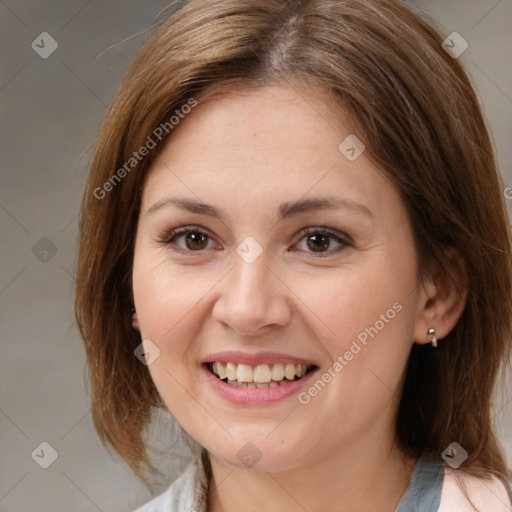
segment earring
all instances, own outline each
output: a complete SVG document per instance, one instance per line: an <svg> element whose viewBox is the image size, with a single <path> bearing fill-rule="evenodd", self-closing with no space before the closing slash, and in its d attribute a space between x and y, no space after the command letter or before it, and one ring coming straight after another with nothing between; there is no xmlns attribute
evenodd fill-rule
<svg viewBox="0 0 512 512"><path fill-rule="evenodd" d="M431 343L432 347L437 347L437 343L438 339L436 335L435 334L435 329L431 328L428 331L428 335L433 337L432 338Z"/></svg>

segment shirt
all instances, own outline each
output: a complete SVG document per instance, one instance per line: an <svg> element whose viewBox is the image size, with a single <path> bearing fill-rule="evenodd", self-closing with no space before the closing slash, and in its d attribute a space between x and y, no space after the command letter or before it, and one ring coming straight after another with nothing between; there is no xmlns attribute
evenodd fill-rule
<svg viewBox="0 0 512 512"><path fill-rule="evenodd" d="M461 486L465 487L468 495L479 512L512 512L512 488L509 482L506 486L494 476L489 480L472 476L444 465L432 454L424 453L414 467L409 486L399 502L395 512L471 512L475 511L464 495ZM205 512L205 500L209 486L199 456L192 460L180 477L170 485L166 491L136 510L135 512Z"/></svg>

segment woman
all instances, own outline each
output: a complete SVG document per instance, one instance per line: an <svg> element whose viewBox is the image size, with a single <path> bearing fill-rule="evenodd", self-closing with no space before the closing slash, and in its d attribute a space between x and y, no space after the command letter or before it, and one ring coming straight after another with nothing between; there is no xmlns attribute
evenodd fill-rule
<svg viewBox="0 0 512 512"><path fill-rule="evenodd" d="M510 356L511 271L509 227L493 151L475 94L460 63L441 48L442 37L422 19L394 1L191 0L160 27L136 57L110 109L101 132L83 200L78 261L76 314L88 355L94 423L103 442L114 447L148 486L153 470L144 436L153 408L167 409L201 449L183 475L140 511L367 510L391 511L510 511L510 471L492 425L490 411L494 383Z"/></svg>

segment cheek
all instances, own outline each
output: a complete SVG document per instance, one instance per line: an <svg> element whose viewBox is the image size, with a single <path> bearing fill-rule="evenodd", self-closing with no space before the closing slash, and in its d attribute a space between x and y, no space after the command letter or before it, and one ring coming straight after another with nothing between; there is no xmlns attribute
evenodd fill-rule
<svg viewBox="0 0 512 512"><path fill-rule="evenodd" d="M411 349L417 306L417 294L415 290L415 265L403 265L400 272L389 271L396 266L388 260L379 265L365 268L364 272L345 273L340 279L337 294L331 293L324 298L325 310L331 313L327 321L337 336L324 337L324 344L334 363L335 383L327 400L332 401L332 411L337 410L346 422L349 418L355 424L364 418L371 422L388 403L400 394L399 385Z"/></svg>
<svg viewBox="0 0 512 512"><path fill-rule="evenodd" d="M303 313L314 326L314 331L333 358L348 349L352 341L358 339L362 342L372 338L378 333L382 337L391 339L394 344L408 338L407 331L412 331L414 308L414 270L403 268L401 272L396 272L390 264L383 259L380 264L344 267L323 277L305 277L296 282L297 295L305 306L301 306Z"/></svg>
<svg viewBox="0 0 512 512"><path fill-rule="evenodd" d="M177 330L181 324L185 325L193 315L196 307L212 288L218 279L206 270L193 269L190 267L170 266L164 254L137 254L134 260L133 279L133 288L135 303L143 336L157 339L161 341L173 338L173 332Z"/></svg>
<svg viewBox="0 0 512 512"><path fill-rule="evenodd" d="M305 296L316 298L307 304L316 315L309 314L318 327L316 334L332 362L329 368L322 368L330 382L329 389L315 405L321 409L326 405L332 416L339 416L340 421L355 425L375 421L378 416L400 392L399 386L411 347L417 304L417 295L414 291L415 275L414 265L403 265L400 272L395 271L394 256L373 259L373 264L362 267L343 268L333 279L309 283L303 282Z"/></svg>
<svg viewBox="0 0 512 512"><path fill-rule="evenodd" d="M190 393L194 394L194 381L190 379L191 365L196 364L194 344L201 323L196 320L202 299L212 287L211 278L205 272L202 276L185 267L170 266L164 255L149 251L145 254L142 250L134 257L133 276L133 291L140 327L142 339L150 339L159 349L159 356L148 368L155 385L167 406L173 413L180 412L183 404L189 402Z"/></svg>

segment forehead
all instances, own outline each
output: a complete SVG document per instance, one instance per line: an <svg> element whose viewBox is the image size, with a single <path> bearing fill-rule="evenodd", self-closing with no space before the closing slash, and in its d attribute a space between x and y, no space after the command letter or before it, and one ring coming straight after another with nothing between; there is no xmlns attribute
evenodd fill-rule
<svg viewBox="0 0 512 512"><path fill-rule="evenodd" d="M233 89L210 95L199 101L199 105L182 121L173 134L173 138L176 143L192 146L196 143L212 147L218 152L237 154L246 150L286 148L292 147L299 153L313 149L336 154L339 139L350 126L350 120L341 107L333 102L324 90L310 86L289 86L285 84L274 84L263 87L246 89ZM172 138L169 145L173 145Z"/></svg>
<svg viewBox="0 0 512 512"><path fill-rule="evenodd" d="M150 170L143 196L143 204L160 200L163 191L171 191L197 199L217 198L222 200L228 197L232 206L249 207L252 200L261 202L263 197L271 204L281 203L287 199L295 200L306 195L337 195L349 200L368 198L377 206L389 200L390 186L388 181L363 153L353 161L342 152L355 134L351 120L341 107L330 100L328 94L320 89L304 88L300 89L284 85L273 85L253 90L236 90L202 100L177 126Z"/></svg>

